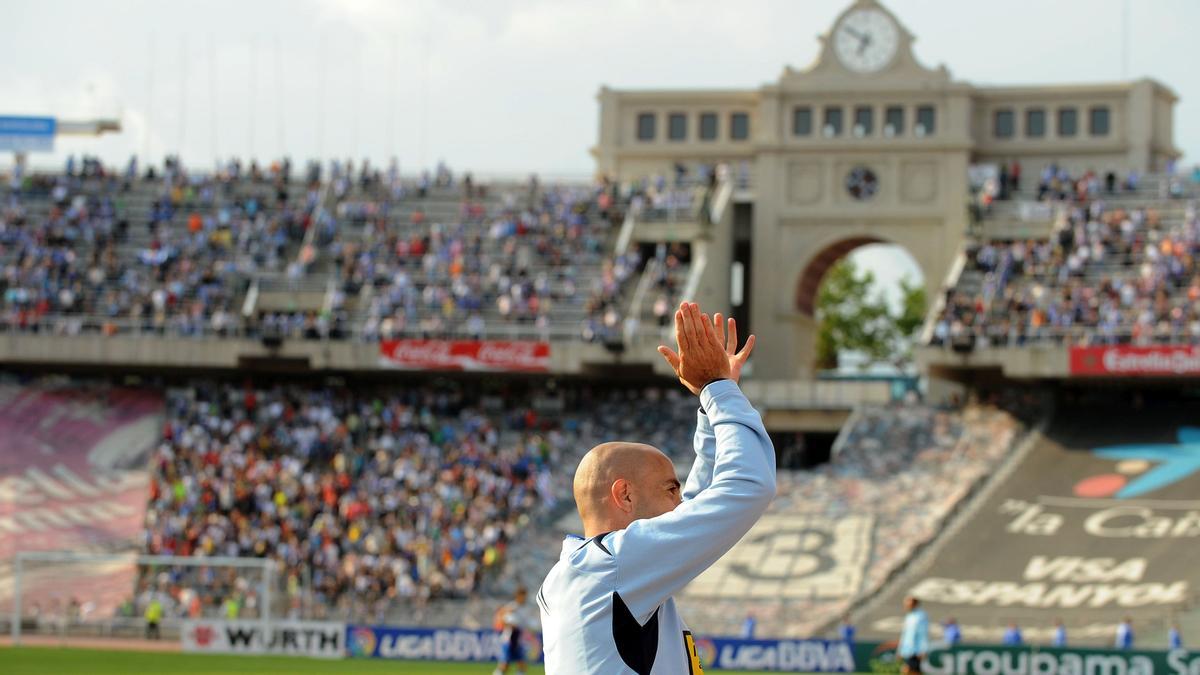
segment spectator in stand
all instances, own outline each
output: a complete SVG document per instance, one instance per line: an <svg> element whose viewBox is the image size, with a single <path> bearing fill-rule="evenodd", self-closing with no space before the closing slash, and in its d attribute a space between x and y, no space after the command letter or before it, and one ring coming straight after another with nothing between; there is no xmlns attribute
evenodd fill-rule
<svg viewBox="0 0 1200 675"><path fill-rule="evenodd" d="M1023 645L1023 636L1021 630L1016 622L1011 622L1005 631L1002 638L1002 644L1006 646L1019 646Z"/></svg>
<svg viewBox="0 0 1200 675"><path fill-rule="evenodd" d="M664 328L668 326L670 322L671 308L671 302L665 294L660 294L656 299L654 305L653 310L657 324L660 328Z"/></svg>
<svg viewBox="0 0 1200 675"><path fill-rule="evenodd" d="M1172 624L1172 625L1168 632L1168 648L1171 650L1179 650L1184 649L1181 633L1177 624Z"/></svg>

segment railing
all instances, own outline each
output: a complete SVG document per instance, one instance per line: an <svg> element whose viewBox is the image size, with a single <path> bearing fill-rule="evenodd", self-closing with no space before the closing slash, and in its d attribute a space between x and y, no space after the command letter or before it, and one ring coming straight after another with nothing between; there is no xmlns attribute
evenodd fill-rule
<svg viewBox="0 0 1200 675"><path fill-rule="evenodd" d="M938 292L938 299L932 306L926 317L924 326L918 344L928 344L932 341L935 325L944 312L947 294ZM957 288L966 264L966 253L960 249L952 264L947 277L947 286L952 289Z"/></svg>
<svg viewBox="0 0 1200 675"><path fill-rule="evenodd" d="M841 453L849 439L850 435L864 414L864 407L860 405L854 408L850 415L842 425L831 447L830 451L831 461L835 460Z"/></svg>
<svg viewBox="0 0 1200 675"><path fill-rule="evenodd" d="M734 189L731 180L724 180L718 186L715 196L711 199L709 219L711 223L717 223L721 221L725 211L733 197Z"/></svg>
<svg viewBox="0 0 1200 675"><path fill-rule="evenodd" d="M322 182L317 202L312 211L309 227L297 252L297 262L301 264L303 269L307 269L308 261L303 260L306 250L317 250L312 248L316 233L321 227L321 220L328 215L328 209L326 205L331 191L331 182L326 180Z"/></svg>
<svg viewBox="0 0 1200 675"><path fill-rule="evenodd" d="M558 341L573 342L583 342L583 324L554 324L541 328L527 324L494 324L488 323L481 332L471 331L466 325L460 325L430 333L424 332L418 328L408 327L385 336L367 333L357 326L351 332L352 336L363 341L374 341L378 339L426 338L435 339L458 339L471 340L476 339L518 341L532 340L554 342ZM656 327L642 326L629 333L618 327L611 329L618 335L623 335L627 343L635 343L639 341L657 341L661 339L661 331ZM604 336L597 336L592 342L604 342Z"/></svg>
<svg viewBox="0 0 1200 675"><path fill-rule="evenodd" d="M1008 280L1008 286L1018 285L1023 281L1049 281L1056 284L1059 276L1066 273L1066 281L1075 280L1128 279L1142 276L1141 269L1142 265L1150 264L1157 268L1157 264L1144 259L1127 263L1120 263L1086 264L1077 271L1070 271L1063 268L1050 271L1028 271L1012 277Z"/></svg>
<svg viewBox="0 0 1200 675"><path fill-rule="evenodd" d="M1050 235L1055 225L1064 221L1068 209L1062 203L1020 201L1022 202L999 202L992 205L974 227L973 232L980 234L986 239L995 240L1027 239L1031 238L1044 239Z"/></svg>
<svg viewBox="0 0 1200 675"><path fill-rule="evenodd" d="M706 188L697 186L688 188L670 188L659 194L657 203L644 203L637 214L642 222L688 222L696 219L704 199L703 192Z"/></svg>
<svg viewBox="0 0 1200 675"><path fill-rule="evenodd" d="M230 313L227 324L214 326L210 317L195 321L182 321L180 316L168 316L164 321L156 321L152 318L111 317L99 315L45 315L19 323L6 317L0 317L0 335L25 335L129 337L144 339L168 338L189 339L258 339L266 329L258 322L243 320ZM412 326L390 331L384 336L377 331L368 333L362 325L346 325L336 328L336 333L307 338L302 330L285 332L280 336L288 339L319 341L360 341L371 342L381 339L475 339L520 341L529 340L583 342L582 323L553 323L542 328L528 323L500 323L488 322L481 331L474 331L462 324L431 331ZM661 340L662 332L656 327L646 326L624 335L627 342Z"/></svg>
<svg viewBox="0 0 1200 675"><path fill-rule="evenodd" d="M632 239L634 231L636 227L636 217L634 209L627 209L623 223L619 232L613 252L614 257L622 255L628 250L629 244Z"/></svg>
<svg viewBox="0 0 1200 675"><path fill-rule="evenodd" d="M688 277L681 296L681 300L690 301L694 300L696 297L707 266L707 252L708 244L705 242L697 242L694 247L691 265L688 273Z"/></svg>
<svg viewBox="0 0 1200 675"><path fill-rule="evenodd" d="M250 286L243 301L241 312L242 318L248 318L254 316L258 301L260 281L255 279Z"/></svg>
<svg viewBox="0 0 1200 675"><path fill-rule="evenodd" d="M159 320L152 317L135 318L98 315L49 314L22 321L14 321L7 317L0 317L0 334L19 334L72 336L83 335L122 336L127 337L222 338L226 339L252 336L256 334L234 315L230 314L228 323L219 327L213 326L211 317L206 317L198 321L187 319L181 315L172 315Z"/></svg>
<svg viewBox="0 0 1200 675"><path fill-rule="evenodd" d="M322 308L322 312L332 312L334 309L335 297L338 293L339 285L337 278L333 275L330 275L325 286Z"/></svg>
<svg viewBox="0 0 1200 675"><path fill-rule="evenodd" d="M324 293L327 287L327 280L307 275L296 277L291 277L286 273L258 273L253 275L253 279L259 284L259 293L276 292L293 292Z"/></svg>
<svg viewBox="0 0 1200 675"><path fill-rule="evenodd" d="M745 381L741 386L748 398L766 409L785 409L829 406L840 407L854 407L860 404L888 404L892 398L890 382L883 381L829 380L793 380L779 381L754 379Z"/></svg>
<svg viewBox="0 0 1200 675"><path fill-rule="evenodd" d="M642 306L647 291L654 277L658 272L662 264L657 258L651 258L647 262L639 279L629 306L627 316L636 319L632 322L626 320L624 331L626 341L631 341L635 333L635 327L639 325L642 314Z"/></svg>
<svg viewBox="0 0 1200 675"><path fill-rule="evenodd" d="M1191 334L1188 329L1173 330L1168 334L1161 334L1153 327L1135 333L1133 324L1121 324L1113 328L1096 326L1076 327L1049 327L1009 329L991 325L951 334L943 338L935 336L926 345L932 347L943 347L947 349L973 349L1003 347L1024 347L1036 345L1077 346L1102 346L1117 345L1156 346L1200 345L1200 334Z"/></svg>

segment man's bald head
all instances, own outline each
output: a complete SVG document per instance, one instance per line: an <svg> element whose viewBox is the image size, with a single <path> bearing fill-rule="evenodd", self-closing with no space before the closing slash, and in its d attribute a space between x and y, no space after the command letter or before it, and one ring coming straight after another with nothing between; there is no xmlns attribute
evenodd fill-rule
<svg viewBox="0 0 1200 675"><path fill-rule="evenodd" d="M653 517L674 509L679 503L680 486L671 460L657 448L645 444L619 441L601 444L591 449L582 459L575 474L573 489L575 500L588 537L601 532L623 529L634 520Z"/></svg>

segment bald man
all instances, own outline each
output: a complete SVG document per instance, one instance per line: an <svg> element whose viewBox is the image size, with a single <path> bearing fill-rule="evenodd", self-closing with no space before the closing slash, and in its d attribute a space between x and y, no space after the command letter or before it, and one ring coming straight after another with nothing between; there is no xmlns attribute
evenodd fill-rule
<svg viewBox="0 0 1200 675"><path fill-rule="evenodd" d="M757 521L775 494L775 453L760 417L737 387L740 371L754 345L753 335L738 353L735 322L704 316L694 303L683 303L675 315L677 352L665 347L658 348L685 387L699 396L700 407L694 442L696 457L685 485L681 486L670 458L650 445L622 441L605 443L590 450L580 462L574 481L574 496L584 528L584 537L567 536L559 560L549 573L537 595L544 634L544 650L547 675L698 675L702 670L691 633L677 611L672 596L726 553Z"/></svg>

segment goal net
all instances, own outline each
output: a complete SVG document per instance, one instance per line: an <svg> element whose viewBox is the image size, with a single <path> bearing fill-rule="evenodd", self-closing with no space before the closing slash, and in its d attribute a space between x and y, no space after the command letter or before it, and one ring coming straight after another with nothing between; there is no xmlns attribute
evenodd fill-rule
<svg viewBox="0 0 1200 675"><path fill-rule="evenodd" d="M12 643L84 641L90 639L121 638L177 640L182 620L208 618L259 620L268 625L283 599L273 560L256 558L160 556L64 552L19 552L0 573L0 621L6 621Z"/></svg>

